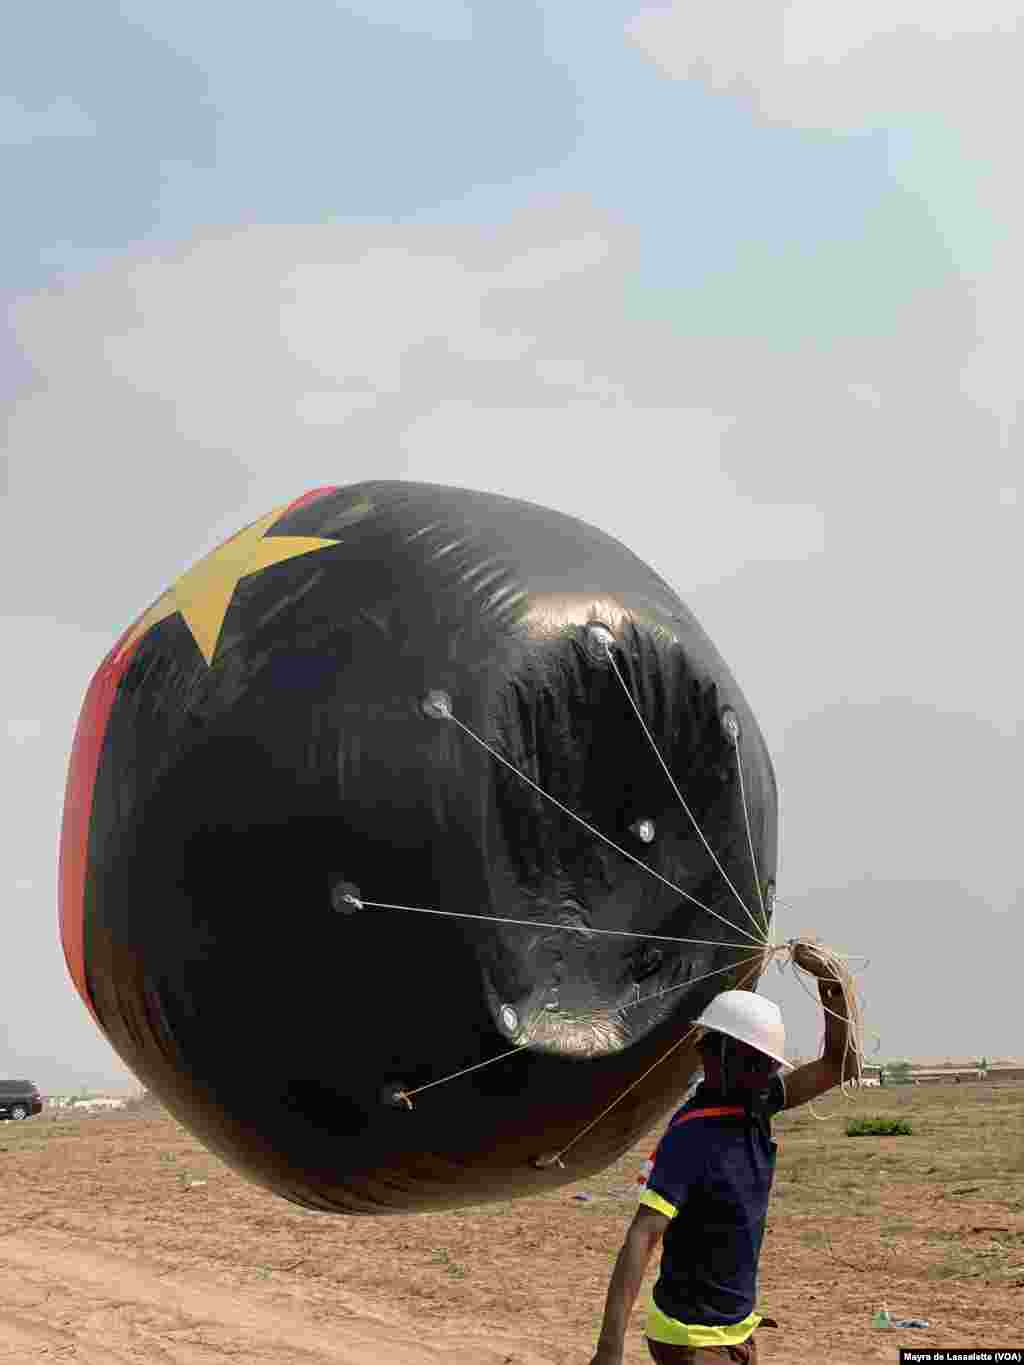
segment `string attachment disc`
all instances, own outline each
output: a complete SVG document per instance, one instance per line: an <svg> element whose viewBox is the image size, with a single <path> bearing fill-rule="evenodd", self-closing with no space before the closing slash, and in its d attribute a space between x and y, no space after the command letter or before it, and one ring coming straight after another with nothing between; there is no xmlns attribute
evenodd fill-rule
<svg viewBox="0 0 1024 1365"><path fill-rule="evenodd" d="M735 711L730 707L725 707L722 712L720 718L723 731L733 744L739 744L741 733L739 719Z"/></svg>
<svg viewBox="0 0 1024 1365"><path fill-rule="evenodd" d="M639 841L645 844L649 844L654 841L656 833L655 821L646 817L635 822L630 827L630 832L634 834Z"/></svg>
<svg viewBox="0 0 1024 1365"><path fill-rule="evenodd" d="M393 1082L383 1088L380 1094L380 1100L383 1105L390 1108L412 1111L413 1103L403 1083L399 1082Z"/></svg>
<svg viewBox="0 0 1024 1365"><path fill-rule="evenodd" d="M358 885L343 881L335 885L332 891L332 907L338 914L351 915L364 908L364 904Z"/></svg>
<svg viewBox="0 0 1024 1365"><path fill-rule="evenodd" d="M595 622L588 625L585 632L585 642L588 653L596 659L606 660L609 652L615 644L615 638L611 630L604 623Z"/></svg>
<svg viewBox="0 0 1024 1365"><path fill-rule="evenodd" d="M448 692L438 689L433 689L426 694L421 703L421 709L424 715L433 719L451 719L453 714L452 699Z"/></svg>
<svg viewBox="0 0 1024 1365"><path fill-rule="evenodd" d="M519 1017L517 1011L511 1006L506 1004L501 1007L500 1012L500 1017L503 1027L511 1034L515 1034L519 1028Z"/></svg>
<svg viewBox="0 0 1024 1365"><path fill-rule="evenodd" d="M565 1164L562 1160L560 1154L556 1152L539 1155L534 1158L531 1163L535 1168L540 1170L549 1169L555 1167L562 1170L566 1169Z"/></svg>

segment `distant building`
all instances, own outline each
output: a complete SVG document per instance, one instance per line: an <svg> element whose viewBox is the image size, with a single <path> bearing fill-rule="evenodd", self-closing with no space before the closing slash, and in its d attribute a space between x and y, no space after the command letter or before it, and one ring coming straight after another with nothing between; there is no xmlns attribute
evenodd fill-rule
<svg viewBox="0 0 1024 1365"><path fill-rule="evenodd" d="M991 1066L984 1074L986 1079L990 1081L1009 1081L1024 1080L1024 1067L998 1066Z"/></svg>
<svg viewBox="0 0 1024 1365"><path fill-rule="evenodd" d="M43 1097L44 1105L46 1109L72 1109L78 1111L91 1111L118 1110L126 1107L127 1102L123 1097L107 1096L82 1096L51 1094Z"/></svg>
<svg viewBox="0 0 1024 1365"><path fill-rule="evenodd" d="M862 1067L862 1084L871 1085L879 1083L883 1085L950 1083L989 1081L1024 1081L1024 1064L1018 1059L1008 1058L991 1061L983 1059L957 1061L947 1060L866 1064Z"/></svg>
<svg viewBox="0 0 1024 1365"><path fill-rule="evenodd" d="M981 1081L992 1074L977 1068L958 1068L947 1067L934 1069L911 1069L907 1078L911 1083L958 1083L962 1081Z"/></svg>

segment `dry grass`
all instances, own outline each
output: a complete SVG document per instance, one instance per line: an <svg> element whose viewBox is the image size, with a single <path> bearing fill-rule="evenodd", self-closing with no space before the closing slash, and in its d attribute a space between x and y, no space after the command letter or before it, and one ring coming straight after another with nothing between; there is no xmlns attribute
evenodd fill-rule
<svg viewBox="0 0 1024 1365"><path fill-rule="evenodd" d="M876 1187L882 1171L888 1184L927 1184L934 1198L947 1199L968 1183L978 1185L970 1194L1004 1203L1010 1211L1020 1211L1024 1187L1024 1084L967 1083L960 1085L907 1086L859 1092L849 1101L836 1094L818 1102L814 1109L828 1118L820 1123L807 1107L779 1116L773 1127L781 1149L775 1196L792 1201L791 1185L800 1185L807 1211L827 1212L833 1196L855 1189ZM867 1117L910 1122L911 1136L846 1138L845 1125L848 1119ZM801 1172L814 1171L814 1180L801 1182Z"/></svg>
<svg viewBox="0 0 1024 1365"><path fill-rule="evenodd" d="M248 1282L262 1280L330 1315L341 1302L385 1300L435 1333L456 1330L461 1322L541 1333L559 1363L583 1359L598 1325L608 1273L636 1204L636 1174L658 1135L649 1134L619 1163L595 1178L511 1204L405 1218L333 1219L297 1210L241 1181L165 1114L97 1117L43 1116L28 1122L0 1124L0 1174L10 1217L167 1264L169 1273L183 1264L244 1294ZM818 1103L821 1122L805 1107L775 1120L779 1162L762 1264L762 1303L783 1325L765 1344L766 1359L893 1360L896 1345L943 1346L1015 1340L1024 1304L1024 1083L979 1083L860 1090L850 1101L834 1093ZM883 1302L898 1316L928 1317L933 1326L898 1342L870 1328L871 1314ZM846 1137L846 1122L856 1116L908 1120L912 1135ZM644 1361L638 1312L625 1360Z"/></svg>

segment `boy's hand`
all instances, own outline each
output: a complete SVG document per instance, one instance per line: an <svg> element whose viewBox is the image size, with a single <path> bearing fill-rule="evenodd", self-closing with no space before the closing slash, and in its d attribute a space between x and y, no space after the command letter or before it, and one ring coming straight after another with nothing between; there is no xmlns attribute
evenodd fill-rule
<svg viewBox="0 0 1024 1365"><path fill-rule="evenodd" d="M802 969L824 981L836 981L832 968L818 952L813 944L801 942L795 945L792 956L795 964Z"/></svg>

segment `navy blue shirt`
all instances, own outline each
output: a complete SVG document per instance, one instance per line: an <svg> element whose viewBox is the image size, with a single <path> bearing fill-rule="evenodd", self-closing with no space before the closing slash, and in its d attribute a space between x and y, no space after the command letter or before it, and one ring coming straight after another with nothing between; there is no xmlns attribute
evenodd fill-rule
<svg viewBox="0 0 1024 1365"><path fill-rule="evenodd" d="M673 1118L658 1147L641 1201L671 1218L664 1236L660 1274L653 1291L654 1302L663 1313L685 1324L727 1326L741 1322L754 1311L757 1293L757 1270L776 1158L776 1145L771 1136L770 1117L785 1106L785 1094L782 1079L777 1075L763 1093L740 1104L703 1084Z"/></svg>

